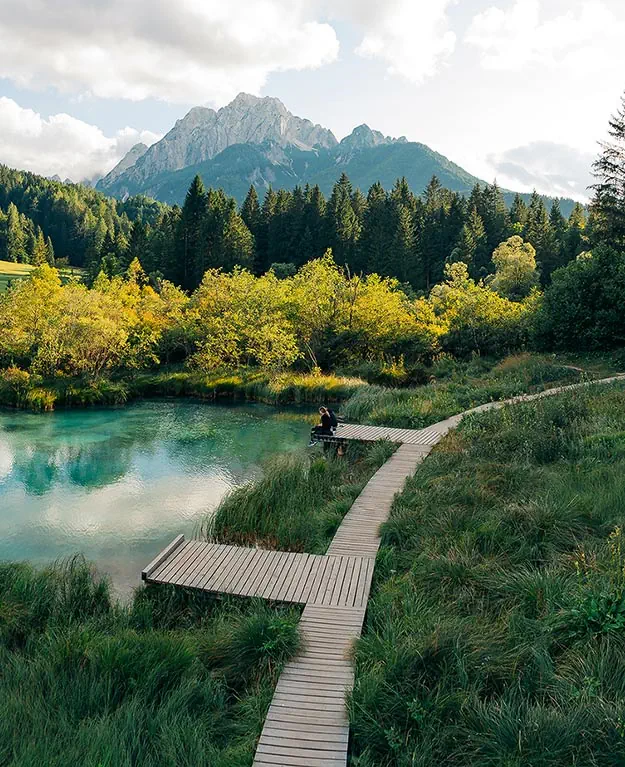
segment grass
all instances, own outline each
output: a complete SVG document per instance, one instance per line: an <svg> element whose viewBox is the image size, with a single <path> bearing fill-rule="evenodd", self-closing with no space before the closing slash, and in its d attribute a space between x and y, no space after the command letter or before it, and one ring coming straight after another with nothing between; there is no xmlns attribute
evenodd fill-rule
<svg viewBox="0 0 625 767"><path fill-rule="evenodd" d="M625 389L622 384L597 387L470 417L435 450L395 502L390 520L386 522L364 634L356 651L356 684L350 706L353 738L351 763L356 767L427 767L442 764L461 767L615 767L625 762L625 542L620 528L625 497Z"/></svg>
<svg viewBox="0 0 625 767"><path fill-rule="evenodd" d="M383 442L372 445L350 445L345 457L324 458L318 447L311 455L299 454L276 457L266 468L262 477L251 484L236 490L221 503L213 516L205 521L202 531L205 537L223 543L320 554L325 552L343 518L368 480L395 450L393 445Z"/></svg>
<svg viewBox="0 0 625 767"><path fill-rule="evenodd" d="M344 400L366 384L358 379L329 375L312 375L292 372L284 373L250 369L202 374L181 370L142 373L131 376L116 376L112 378L80 379L60 375L54 378L44 379L13 367L0 372L0 405L38 411L50 411L60 407L85 407L97 405L122 405L136 399L160 397L187 397L212 401L219 399L246 400L276 405L283 404L320 404Z"/></svg>
<svg viewBox="0 0 625 767"><path fill-rule="evenodd" d="M404 428L421 428L478 405L556 386L584 380L584 373L566 365L553 357L526 353L511 356L499 362L478 357L468 364L446 358L442 359L431 368L431 381L428 385L410 388L392 388L373 386L360 389L344 404L341 411L346 420L351 421Z"/></svg>
<svg viewBox="0 0 625 767"><path fill-rule="evenodd" d="M207 595L166 588L140 589L132 602L124 607L112 601L107 583L99 579L82 559L76 558L39 572L24 564L0 564L0 764L15 767L80 765L84 767L154 767L165 764L174 766L249 767L279 672L298 647L298 609L273 608L262 602L212 599Z"/></svg>
<svg viewBox="0 0 625 767"><path fill-rule="evenodd" d="M221 370L205 373L176 368L90 379L80 379L61 375L47 379L27 374L28 380L24 381L24 372L11 368L0 372L0 405L40 411L52 410L58 407L82 407L96 405L121 405L134 399L161 397L189 397L206 400L226 399L256 401L274 405L340 403L342 415L350 421L409 428L420 428L477 405L588 378L606 376L625 367L625 353L621 351L609 356L562 357L524 353L497 360L476 357L470 362L459 361L447 356L442 357L421 377L427 382L417 386L397 388L369 384L360 377L337 374L310 374L292 371L282 372L245 367L235 370Z"/></svg>
<svg viewBox="0 0 625 767"><path fill-rule="evenodd" d="M24 264L0 260L0 293L5 292L12 280L28 277L36 267L29 264ZM62 280L66 281L71 277L79 278L83 275L83 270L74 267L60 268L59 272Z"/></svg>

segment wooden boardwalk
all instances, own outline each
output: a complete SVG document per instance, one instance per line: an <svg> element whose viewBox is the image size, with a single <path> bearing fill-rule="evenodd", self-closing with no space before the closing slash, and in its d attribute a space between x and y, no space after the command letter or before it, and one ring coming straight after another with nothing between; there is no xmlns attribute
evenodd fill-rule
<svg viewBox="0 0 625 767"><path fill-rule="evenodd" d="M285 668L280 677L257 748L254 765L293 767L346 767L349 733L345 696L353 685L353 670L350 655L353 642L361 634L380 539L377 529L388 517L394 497L445 431L426 430L423 444L404 443L371 478L344 518L325 556L246 548L185 539L181 534L142 571L142 578L149 583L164 583L212 592L264 598L273 601L305 604L300 625L303 649ZM394 440L399 441L398 430L392 430Z"/></svg>
<svg viewBox="0 0 625 767"><path fill-rule="evenodd" d="M325 556L271 551L186 540L180 535L142 572L143 579L151 583L166 583L213 592L258 597L276 601L305 604L300 624L303 648L297 657L286 665L279 679L257 748L254 767L345 767L347 762L349 727L344 698L353 686L353 671L350 655L353 642L361 633L379 545L379 526L387 519L395 496L440 439L459 423L465 415L501 407L505 404L533 400L588 385L622 380L624 376L614 376L607 379L562 387L505 401L488 403L420 430L394 429L340 423L333 440L377 441L382 439L401 444L396 452L373 476L344 518Z"/></svg>
<svg viewBox="0 0 625 767"><path fill-rule="evenodd" d="M353 554L326 556L265 550L210 543L195 540L187 541L180 535L168 548L168 554L164 561L157 560L143 571L142 577L150 583L164 583L212 592L267 599L272 601L354 608L363 608L366 604L374 567L369 558Z"/></svg>

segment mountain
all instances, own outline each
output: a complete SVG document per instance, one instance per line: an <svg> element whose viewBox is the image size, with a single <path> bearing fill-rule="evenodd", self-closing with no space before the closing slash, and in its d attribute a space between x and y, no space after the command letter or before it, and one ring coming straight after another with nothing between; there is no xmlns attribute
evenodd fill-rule
<svg viewBox="0 0 625 767"><path fill-rule="evenodd" d="M98 182L97 189L122 199L127 195L144 194L170 204L182 202L194 176L200 173L206 186L221 188L241 202L253 183L262 196L267 187L292 189L295 185L318 184L326 196L342 172L346 172L354 186L366 191L376 180L389 190L397 178L405 176L411 188L419 194L435 174L446 188L467 194L480 180L426 145L409 141L404 137L392 138L361 124L339 143L331 131L290 113L279 99L268 97L261 98L241 93L229 104L217 111L203 107L195 107L158 142L145 151L135 152L136 147L106 176ZM567 201L562 207L566 216L574 204ZM509 202L514 193L508 192L506 196Z"/></svg>
<svg viewBox="0 0 625 767"><path fill-rule="evenodd" d="M136 163L148 150L148 146L143 143L138 143L133 146L117 165L107 174L106 178L111 184L118 179L124 172L133 167Z"/></svg>
<svg viewBox="0 0 625 767"><path fill-rule="evenodd" d="M128 165L123 173L115 173L115 169L98 183L101 190L117 194L150 188L154 176L196 165L212 159L230 146L245 144L259 145L268 142L279 147L293 147L303 151L313 151L316 147L322 150L334 148L338 143L332 132L308 120L293 116L277 98L260 98L241 93L231 103L217 111L203 107L195 107L182 119L177 121L174 128L133 162ZM128 156L122 160L122 164L126 163Z"/></svg>

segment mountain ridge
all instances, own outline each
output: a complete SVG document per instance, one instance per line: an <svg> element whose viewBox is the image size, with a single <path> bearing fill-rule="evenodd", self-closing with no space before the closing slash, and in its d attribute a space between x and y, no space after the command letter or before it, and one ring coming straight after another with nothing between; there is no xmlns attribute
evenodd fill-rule
<svg viewBox="0 0 625 767"><path fill-rule="evenodd" d="M160 140L134 158L127 156L96 185L99 190L122 199L129 195L145 194L168 204L181 204L194 175L201 175L206 186L221 188L241 202L252 183L261 194L270 187L290 189L297 185L318 185L326 196L342 172L347 173L354 186L366 190L377 181L389 190L397 178L405 177L414 192L421 193L434 174L443 185L453 191L468 194L476 183L486 183L425 144L406 140L405 135L394 139L362 123L339 142L330 129L292 114L279 99L240 93L232 102L216 111L207 107L194 107ZM570 210L574 203L567 200L562 208ZM510 201L514 193L504 190Z"/></svg>

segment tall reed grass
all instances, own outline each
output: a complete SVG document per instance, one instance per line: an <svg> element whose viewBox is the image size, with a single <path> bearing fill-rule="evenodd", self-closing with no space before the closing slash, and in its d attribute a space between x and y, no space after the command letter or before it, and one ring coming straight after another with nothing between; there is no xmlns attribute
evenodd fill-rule
<svg viewBox="0 0 625 767"><path fill-rule="evenodd" d="M349 446L345 457L336 457L331 453L325 458L319 446L310 453L278 456L267 465L262 477L250 485L237 489L223 501L214 514L203 523L202 532L205 537L224 543L311 553L324 553L343 518L370 477L390 456L395 448L389 443L381 442L369 446L354 444Z"/></svg>
<svg viewBox="0 0 625 767"><path fill-rule="evenodd" d="M470 417L427 459L397 501L386 524L364 634L358 646L356 684L350 705L353 733L352 764L356 767L434 767L442 764L460 767L569 767L573 765L614 766L625 762L625 544L621 527L625 496L625 388L621 385L599 386Z"/></svg>
<svg viewBox="0 0 625 767"><path fill-rule="evenodd" d="M140 590L129 605L122 606L112 601L108 585L79 557L38 572L26 564L0 564L0 764L9 766L83 767L133 767L211 765L218 767L249 767L281 665L298 650L298 609L273 608L262 602L214 599L201 593L154 587Z"/></svg>

